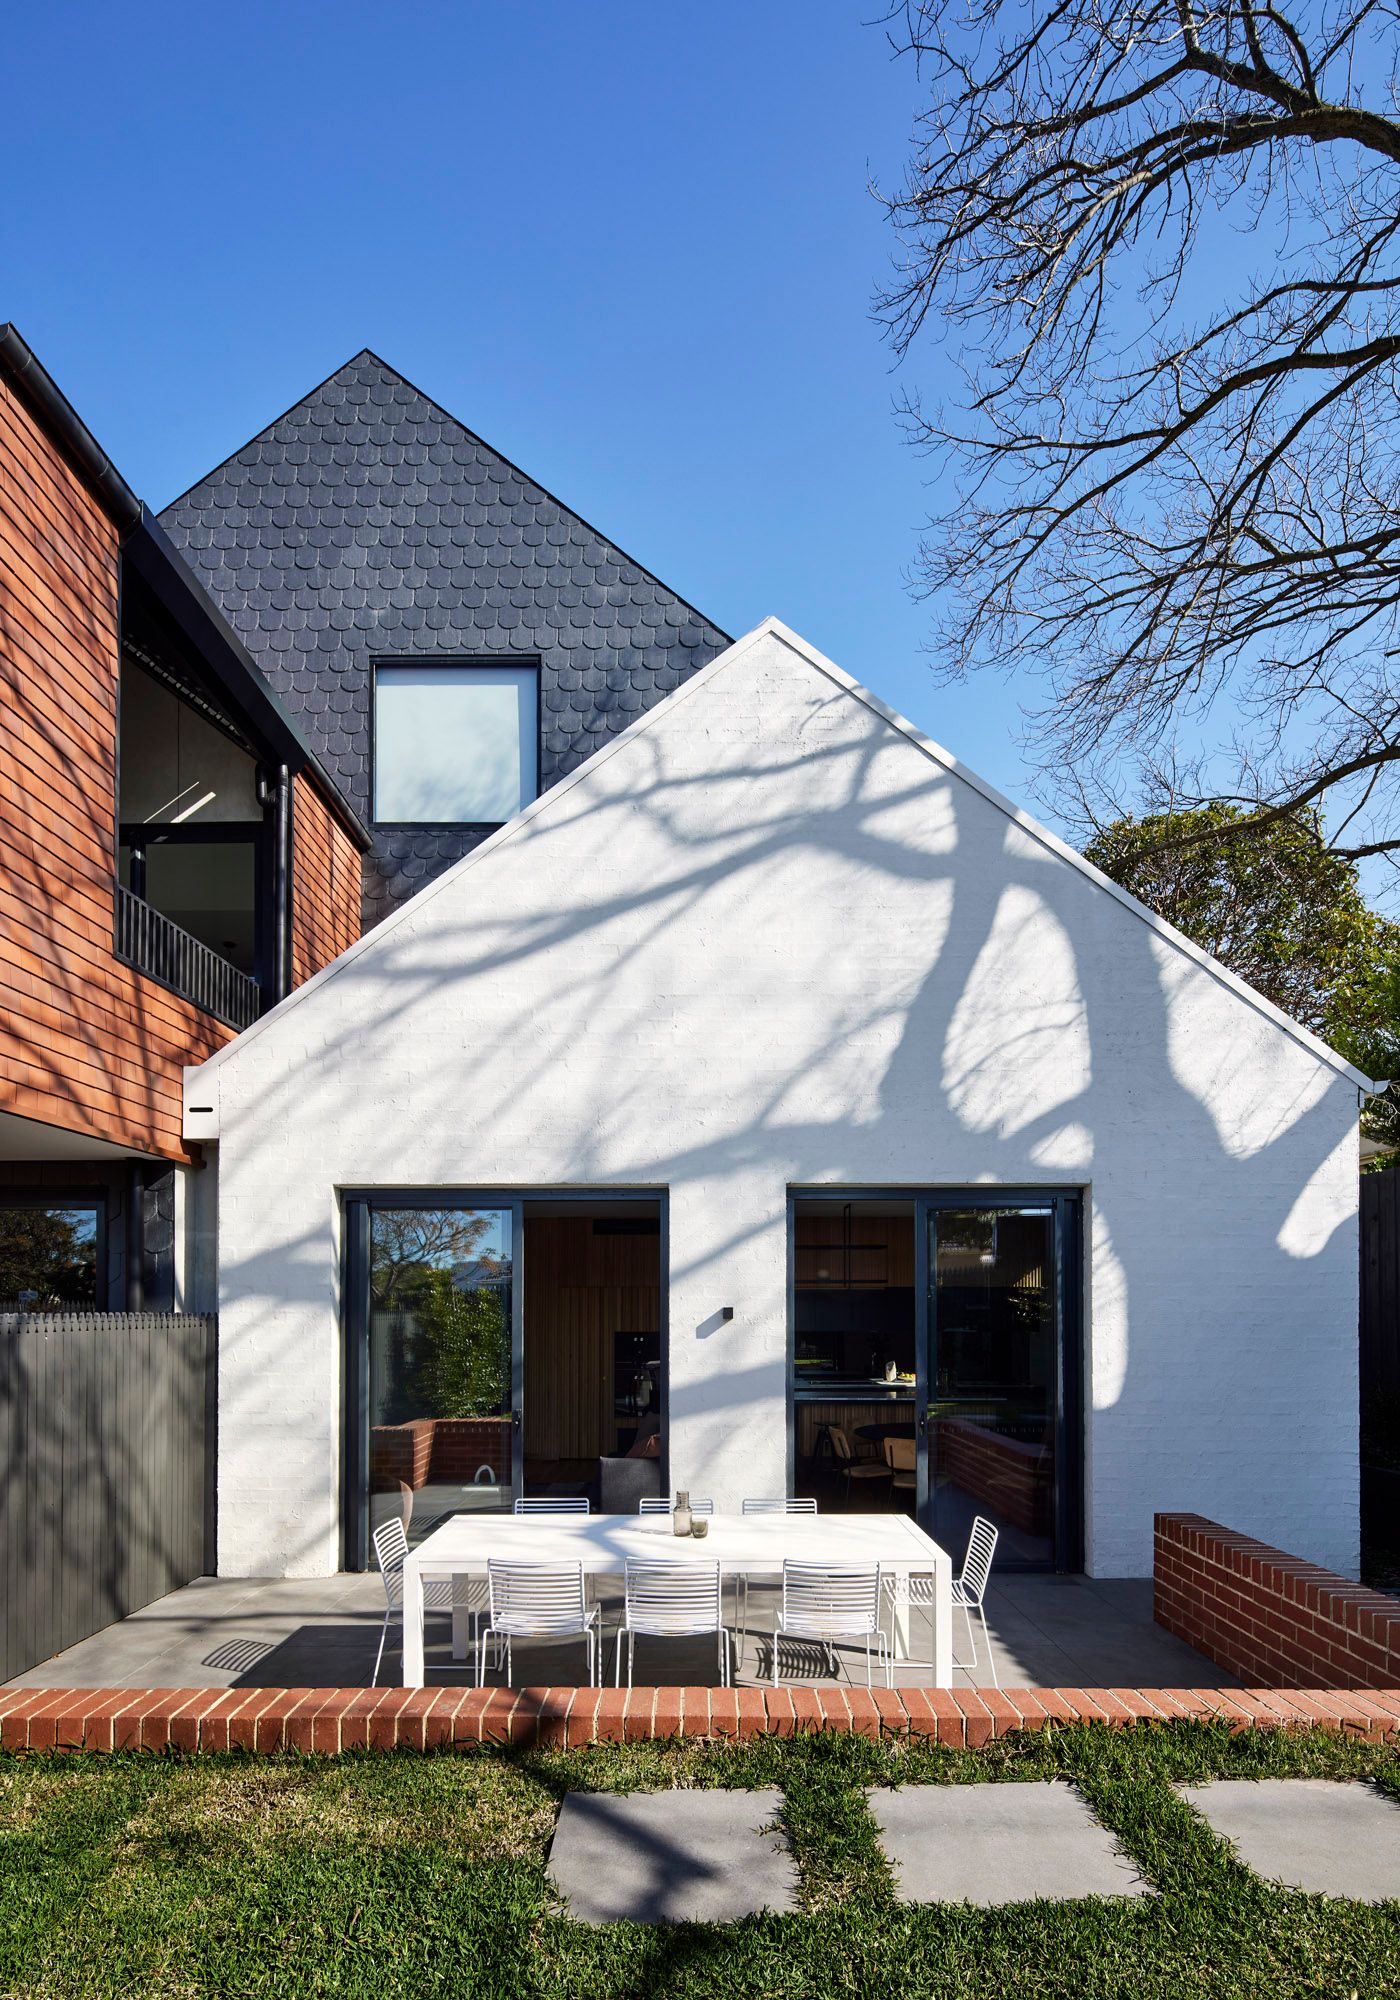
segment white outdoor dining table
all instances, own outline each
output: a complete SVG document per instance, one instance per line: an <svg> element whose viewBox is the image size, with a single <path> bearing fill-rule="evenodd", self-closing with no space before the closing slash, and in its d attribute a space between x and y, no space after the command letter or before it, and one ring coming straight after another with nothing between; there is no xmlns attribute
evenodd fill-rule
<svg viewBox="0 0 1400 2000"><path fill-rule="evenodd" d="M887 1514L713 1516L705 1539L675 1537L669 1516L593 1515L519 1517L501 1512L454 1515L409 1552L403 1568L403 1684L412 1688L424 1685L423 1587L425 1580L451 1579L459 1607L453 1615L453 1654L460 1659L466 1652L466 1594L470 1579L484 1577L491 1558L581 1565L586 1575L621 1575L628 1557L662 1557L720 1564L723 1577L779 1577L785 1559L830 1563L878 1562L887 1574L934 1577L934 1686L951 1686L951 1563L948 1554L905 1515ZM907 1593L901 1593L892 1610L894 1654L908 1657Z"/></svg>

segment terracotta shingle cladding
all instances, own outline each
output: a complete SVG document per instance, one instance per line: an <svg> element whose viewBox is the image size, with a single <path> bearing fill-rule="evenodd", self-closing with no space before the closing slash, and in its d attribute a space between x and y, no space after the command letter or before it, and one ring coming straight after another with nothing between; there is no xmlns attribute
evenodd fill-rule
<svg viewBox="0 0 1400 2000"><path fill-rule="evenodd" d="M181 1157L181 1068L205 1059L232 1031L115 959L112 952L118 654L118 537L107 515L6 382L0 381L0 1110L168 1157Z"/></svg>

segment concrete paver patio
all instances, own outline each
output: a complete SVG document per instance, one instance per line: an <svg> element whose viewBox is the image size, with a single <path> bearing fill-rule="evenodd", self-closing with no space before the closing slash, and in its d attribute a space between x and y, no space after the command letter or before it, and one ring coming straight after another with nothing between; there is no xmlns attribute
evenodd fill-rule
<svg viewBox="0 0 1400 2000"><path fill-rule="evenodd" d="M918 1786L872 1790L867 1799L880 1831L882 1848L894 1871L899 1900L908 1903L940 1901L990 1907L1042 1898L1065 1900L1094 1896L1134 1896L1152 1893L1132 1863L1077 1790L1063 1782Z"/></svg>
<svg viewBox="0 0 1400 2000"><path fill-rule="evenodd" d="M568 1793L563 1799L550 1852L549 1878L575 1920L595 1924L626 1920L649 1923L732 1922L764 1910L789 1911L796 1907L797 1871L776 1823L783 1799L777 1790L672 1790L625 1794Z"/></svg>
<svg viewBox="0 0 1400 2000"><path fill-rule="evenodd" d="M19 1676L16 1684L83 1687L357 1686L369 1682L385 1603L378 1575L344 1574L320 1579L201 1578ZM1213 1663L1153 1623L1151 1580L1013 1575L994 1579L987 1604L1000 1683L1005 1686L1227 1687L1237 1683ZM707 1685L716 1679L713 1645L642 1640L637 1651L637 1681ZM775 1592L758 1585L750 1592L749 1633L735 1676L740 1683L768 1680ZM516 1681L523 1685L577 1681L583 1672L580 1646L520 1646L516 1648ZM432 1684L462 1684L472 1671L449 1657L445 1619L429 1619L426 1679ZM927 1623L915 1618L912 1640L921 1658L896 1664L899 1685L927 1685ZM817 1648L809 1660L784 1657L786 1679L828 1679ZM380 1681L396 1682L401 1671L397 1626L391 1630ZM840 1660L842 1679L864 1682L864 1653L853 1650ZM978 1672L955 1671L956 1686L986 1686L991 1679L983 1662ZM603 1598L604 1631L615 1628L617 1605ZM612 1644L609 1637L606 1678L613 1678ZM965 1647L965 1633L955 1628L955 1646Z"/></svg>
<svg viewBox="0 0 1400 2000"><path fill-rule="evenodd" d="M1257 1874L1296 1890L1370 1903L1400 1898L1400 1805L1368 1783L1314 1779L1221 1780L1179 1788L1181 1796L1200 1813L1215 1833L1230 1842L1240 1859Z"/></svg>

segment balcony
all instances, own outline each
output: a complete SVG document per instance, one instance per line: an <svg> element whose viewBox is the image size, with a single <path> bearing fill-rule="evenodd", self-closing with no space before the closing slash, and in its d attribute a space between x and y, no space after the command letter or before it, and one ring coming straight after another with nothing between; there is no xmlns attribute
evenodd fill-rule
<svg viewBox="0 0 1400 2000"><path fill-rule="evenodd" d="M114 950L121 960L238 1031L250 1025L261 1014L262 990L258 982L119 883L114 884Z"/></svg>

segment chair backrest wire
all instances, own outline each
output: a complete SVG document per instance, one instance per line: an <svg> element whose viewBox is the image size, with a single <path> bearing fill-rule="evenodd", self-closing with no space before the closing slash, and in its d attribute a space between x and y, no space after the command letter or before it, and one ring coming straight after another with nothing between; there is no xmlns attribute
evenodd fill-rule
<svg viewBox="0 0 1400 2000"><path fill-rule="evenodd" d="M662 1515L674 1512L674 1501L666 1496L640 1496L638 1503L638 1513L648 1515ZM713 1516L715 1504L711 1498L692 1498L688 1501L692 1515Z"/></svg>
<svg viewBox="0 0 1400 2000"><path fill-rule="evenodd" d="M372 1540L388 1603L392 1607L401 1603L403 1590L403 1564L408 1552L408 1543L402 1519L394 1515L373 1533Z"/></svg>
<svg viewBox="0 0 1400 2000"><path fill-rule="evenodd" d="M628 1557L625 1575L625 1625L630 1631L651 1635L679 1635L718 1631L722 1624L720 1564Z"/></svg>
<svg viewBox="0 0 1400 2000"><path fill-rule="evenodd" d="M581 1631L588 1620L582 1565L489 1560L487 1564L490 1624L496 1631L523 1635Z"/></svg>
<svg viewBox="0 0 1400 2000"><path fill-rule="evenodd" d="M975 1602L979 1603L986 1589L1000 1532L991 1521L978 1515L974 1520L959 1580L964 1592Z"/></svg>
<svg viewBox="0 0 1400 2000"><path fill-rule="evenodd" d="M516 1516L590 1515L590 1502L586 1496L575 1496L561 1497L549 1496L531 1497L521 1496L514 1499L513 1511Z"/></svg>
<svg viewBox="0 0 1400 2000"><path fill-rule="evenodd" d="M781 1623L787 1628L813 1634L859 1634L873 1631L879 1625L881 1574L879 1563L830 1565L789 1560L784 1561Z"/></svg>
<svg viewBox="0 0 1400 2000"><path fill-rule="evenodd" d="M816 1515L818 1511L817 1499L803 1496L791 1496L784 1498L768 1498L762 1497L744 1498L741 1503L741 1511L743 1516L794 1515Z"/></svg>

